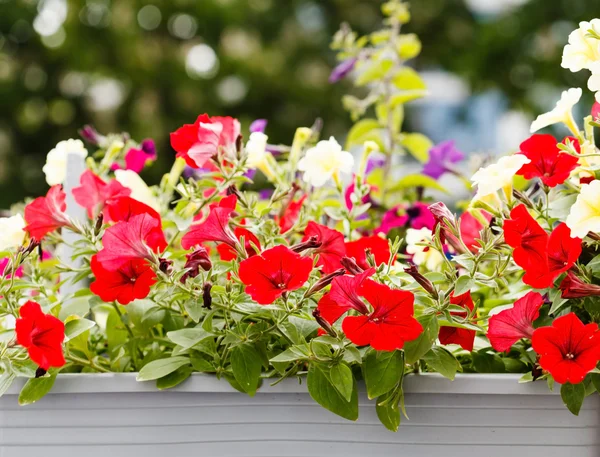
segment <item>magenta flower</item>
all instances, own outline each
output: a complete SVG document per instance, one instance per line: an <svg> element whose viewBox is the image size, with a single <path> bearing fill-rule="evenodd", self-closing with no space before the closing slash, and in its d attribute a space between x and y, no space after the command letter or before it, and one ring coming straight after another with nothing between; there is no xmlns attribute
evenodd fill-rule
<svg viewBox="0 0 600 457"><path fill-rule="evenodd" d="M445 141L431 148L429 152L429 160L425 165L423 169L423 174L427 175L435 179L438 179L445 173L452 170L452 165L464 159L464 154L455 147L455 141Z"/></svg>
<svg viewBox="0 0 600 457"><path fill-rule="evenodd" d="M358 59L356 58L348 58L336 66L332 71L329 78L329 82L333 84L338 82L350 73L353 69Z"/></svg>
<svg viewBox="0 0 600 457"><path fill-rule="evenodd" d="M268 123L268 119L255 119L251 124L248 130L252 133L259 132L263 133L266 129Z"/></svg>
<svg viewBox="0 0 600 457"><path fill-rule="evenodd" d="M402 227L409 227L417 230L423 228L433 229L435 222L435 218L428 208L427 204L420 202L416 202L408 208L404 205L398 205L384 213L381 224L375 231L375 233L387 233L395 228Z"/></svg>

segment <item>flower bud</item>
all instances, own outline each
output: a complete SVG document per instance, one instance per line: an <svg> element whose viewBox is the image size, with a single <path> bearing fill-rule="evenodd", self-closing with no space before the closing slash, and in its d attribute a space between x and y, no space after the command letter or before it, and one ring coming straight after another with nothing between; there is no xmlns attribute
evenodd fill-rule
<svg viewBox="0 0 600 457"><path fill-rule="evenodd" d="M182 276L181 281L183 283L189 278L194 278L199 275L201 267L205 271L209 271L212 267L212 263L209 256L208 251L203 247L199 247L191 253L186 255L186 262L184 268L188 271Z"/></svg>
<svg viewBox="0 0 600 457"><path fill-rule="evenodd" d="M336 332L329 323L329 322L322 317L320 312L318 308L315 308L312 314L316 321L330 336L337 337L337 333Z"/></svg>
<svg viewBox="0 0 600 457"><path fill-rule="evenodd" d="M168 259L163 258L159 258L159 270L164 273L164 274L169 275L171 274L172 270L173 261Z"/></svg>
<svg viewBox="0 0 600 457"><path fill-rule="evenodd" d="M335 271L320 278L309 290L306 294L307 298L308 297L318 292L328 286L332 282L335 277L339 276L344 275L345 271L344 267L339 269Z"/></svg>
<svg viewBox="0 0 600 457"><path fill-rule="evenodd" d="M310 236L306 241L298 243L290 247L291 250L297 253L300 253L306 250L311 249L319 248L322 244L322 242L318 241L317 236Z"/></svg>
<svg viewBox="0 0 600 457"><path fill-rule="evenodd" d="M583 281L577 276L573 272L569 271L566 276L562 281L559 287L561 291L561 297L566 299L581 298L592 296L600 296L600 286L593 284L589 284Z"/></svg>
<svg viewBox="0 0 600 457"><path fill-rule="evenodd" d="M437 299L439 295L432 282L420 273L415 265L411 265L403 270L408 274L426 291L435 299Z"/></svg>
<svg viewBox="0 0 600 457"><path fill-rule="evenodd" d="M212 283L208 281L204 283L203 288L203 307L207 309L211 309L212 305L212 299L211 295Z"/></svg>
<svg viewBox="0 0 600 457"><path fill-rule="evenodd" d="M353 258L345 256L341 258L340 262L341 264L349 274L356 275L361 273L364 271L357 263L354 258Z"/></svg>
<svg viewBox="0 0 600 457"><path fill-rule="evenodd" d="M96 221L94 228L94 235L97 236L98 236L102 228L103 224L103 213L100 213L97 218Z"/></svg>

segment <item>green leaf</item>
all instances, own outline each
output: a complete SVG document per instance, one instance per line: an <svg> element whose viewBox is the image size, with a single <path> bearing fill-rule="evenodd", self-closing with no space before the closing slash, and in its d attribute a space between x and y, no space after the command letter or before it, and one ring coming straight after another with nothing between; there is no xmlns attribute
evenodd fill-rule
<svg viewBox="0 0 600 457"><path fill-rule="evenodd" d="M384 78L393 66L393 61L388 59L384 59L386 60L381 60L370 63L368 67L363 71L360 74L356 79L355 84L358 86L362 86L374 81Z"/></svg>
<svg viewBox="0 0 600 457"><path fill-rule="evenodd" d="M413 69L409 67L402 67L393 77L391 81L395 86L398 89L402 91L419 91L426 92L426 86L424 82L417 72Z"/></svg>
<svg viewBox="0 0 600 457"><path fill-rule="evenodd" d="M292 346L276 356L270 359L271 362L288 362L307 359L310 357L309 349L308 345L299 345L295 346Z"/></svg>
<svg viewBox="0 0 600 457"><path fill-rule="evenodd" d="M417 35L413 33L408 34L403 34L399 36L396 42L397 44L397 51L400 58L404 60L409 60L417 56L421 51L422 45Z"/></svg>
<svg viewBox="0 0 600 457"><path fill-rule="evenodd" d="M594 274L596 274L600 273L600 255L596 255L587 265L588 268L591 269Z"/></svg>
<svg viewBox="0 0 600 457"><path fill-rule="evenodd" d="M128 334L120 317L112 307L108 307L108 316L106 322L106 332L109 352L112 352L128 340Z"/></svg>
<svg viewBox="0 0 600 457"><path fill-rule="evenodd" d="M565 405L573 415L578 415L579 413L585 397L585 388L583 383L575 384L566 383L561 386L561 397Z"/></svg>
<svg viewBox="0 0 600 457"><path fill-rule="evenodd" d="M61 307L58 318L63 321L67 319L67 317L75 315L81 317L83 317L89 313L90 307L90 296L77 296L67 300Z"/></svg>
<svg viewBox="0 0 600 457"><path fill-rule="evenodd" d="M186 311L192 320L196 323L198 323L203 314L205 310L201 301L196 299L191 299L184 302L184 307Z"/></svg>
<svg viewBox="0 0 600 457"><path fill-rule="evenodd" d="M417 319L421 324L423 328L423 331L416 340L407 342L404 347L406 364L414 364L430 350L439 333L439 325L436 315L431 314L421 316Z"/></svg>
<svg viewBox="0 0 600 457"><path fill-rule="evenodd" d="M65 327L65 342L69 341L76 337L85 332L96 325L96 322L86 319L82 318L80 319L73 319L66 322Z"/></svg>
<svg viewBox="0 0 600 457"><path fill-rule="evenodd" d="M350 402L346 400L333 385L329 377L319 365L311 364L308 371L307 384L309 393L315 401L328 410L346 419L355 421L358 417L358 396L355 379L353 382L353 387Z"/></svg>
<svg viewBox="0 0 600 457"><path fill-rule="evenodd" d="M446 189L431 178L427 176L412 174L414 175L408 175L399 180L390 190L393 191L398 191L408 189L412 189L416 187L421 187L433 189L443 192L448 193Z"/></svg>
<svg viewBox="0 0 600 457"><path fill-rule="evenodd" d="M349 149L353 146L362 146L365 141L375 141L383 152L385 149L381 136L382 127L378 121L374 119L362 119L354 124L348 133L345 148Z"/></svg>
<svg viewBox="0 0 600 457"><path fill-rule="evenodd" d="M406 148L413 157L423 163L427 162L429 158L429 150L433 147L433 143L425 135L418 133L407 133L402 136L401 145Z"/></svg>
<svg viewBox="0 0 600 457"><path fill-rule="evenodd" d="M23 387L19 395L18 401L21 406L31 404L39 400L49 392L55 383L57 373L54 372L42 377L29 379Z"/></svg>
<svg viewBox="0 0 600 457"><path fill-rule="evenodd" d="M331 368L330 373L330 378L333 385L336 389L342 396L348 403L351 399L354 386L354 378L351 369L346 365L342 363L338 363Z"/></svg>
<svg viewBox="0 0 600 457"><path fill-rule="evenodd" d="M443 376L451 380L454 380L456 373L460 368L460 364L456 358L449 352L445 349L435 345L431 350L424 355L423 359L429 367Z"/></svg>
<svg viewBox="0 0 600 457"><path fill-rule="evenodd" d="M600 374L596 373L592 373L591 375L590 373L591 380L595 387L597 392L600 392Z"/></svg>
<svg viewBox="0 0 600 457"><path fill-rule="evenodd" d="M201 372L215 372L215 369L212 363L205 359L201 357L197 356L192 356L190 359L192 366L196 371Z"/></svg>
<svg viewBox="0 0 600 457"><path fill-rule="evenodd" d="M8 371L4 371L0 376L0 398L7 391L16 377L14 373Z"/></svg>
<svg viewBox="0 0 600 457"><path fill-rule="evenodd" d="M392 128L392 133L397 134L400 132L402 124L404 120L404 108L402 105L398 105L392 109L391 120L390 119L389 108L386 104L380 103L375 106L377 118L379 122L382 126L388 126L388 123Z"/></svg>
<svg viewBox="0 0 600 457"><path fill-rule="evenodd" d="M376 413L381 423L389 430L393 432L397 432L401 421L400 409L398 405L397 401L391 401L389 397L395 394L395 392L391 392L379 397L376 404Z"/></svg>
<svg viewBox="0 0 600 457"><path fill-rule="evenodd" d="M170 340L174 343L186 349L191 348L205 339L214 336L210 333L201 328L187 328L184 329L168 332L166 336Z"/></svg>
<svg viewBox="0 0 600 457"><path fill-rule="evenodd" d="M260 355L252 345L248 344L243 344L233 348L231 355L231 363L233 374L236 380L245 392L252 396L255 394L259 384L261 372L262 363Z"/></svg>
<svg viewBox="0 0 600 457"><path fill-rule="evenodd" d="M193 370L189 367L185 366L180 368L165 376L159 379L157 379L156 384L157 388L161 390L168 389L176 386L186 380L191 374Z"/></svg>
<svg viewBox="0 0 600 457"><path fill-rule="evenodd" d="M455 284L454 296L462 295L471 290L474 285L473 281L468 275L464 275L459 277Z"/></svg>
<svg viewBox="0 0 600 457"><path fill-rule="evenodd" d="M481 373L505 373L505 366L501 357L497 354L492 354L485 352L473 352L472 354L473 366L476 372Z"/></svg>
<svg viewBox="0 0 600 457"><path fill-rule="evenodd" d="M173 357L155 360L142 367L137 377L137 381L147 381L161 378L190 363L189 357L179 356Z"/></svg>
<svg viewBox="0 0 600 457"><path fill-rule="evenodd" d="M369 399L378 397L392 390L402 378L404 369L403 353L397 350L392 352L376 351L373 350L368 352L364 362L363 371Z"/></svg>

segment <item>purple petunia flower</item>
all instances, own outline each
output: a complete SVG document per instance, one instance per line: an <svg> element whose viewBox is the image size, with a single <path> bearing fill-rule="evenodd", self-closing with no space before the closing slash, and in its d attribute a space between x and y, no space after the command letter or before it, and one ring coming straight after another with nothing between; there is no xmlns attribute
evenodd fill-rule
<svg viewBox="0 0 600 457"><path fill-rule="evenodd" d="M384 166L386 158L385 154L377 152L374 152L369 155L365 171L366 176L376 169L381 168Z"/></svg>
<svg viewBox="0 0 600 457"><path fill-rule="evenodd" d="M263 133L266 129L268 123L268 119L255 119L251 124L249 130L252 133L258 132Z"/></svg>
<svg viewBox="0 0 600 457"><path fill-rule="evenodd" d="M427 175L435 179L437 179L452 169L452 165L464 159L464 154L455 147L455 141L450 140L438 144L430 149L429 154L429 160L425 165L423 169L423 174Z"/></svg>
<svg viewBox="0 0 600 457"><path fill-rule="evenodd" d="M329 78L329 82L333 84L338 82L350 73L353 69L358 59L356 58L348 58L336 66L332 71Z"/></svg>

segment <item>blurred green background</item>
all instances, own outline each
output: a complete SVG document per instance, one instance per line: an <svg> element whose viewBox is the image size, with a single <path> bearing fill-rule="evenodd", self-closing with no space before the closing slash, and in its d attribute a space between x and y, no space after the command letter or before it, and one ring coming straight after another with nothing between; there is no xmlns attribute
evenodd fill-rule
<svg viewBox="0 0 600 457"><path fill-rule="evenodd" d="M378 0L0 0L0 209L27 195L41 195L47 188L41 169L48 151L60 140L77 136L77 129L88 122L102 132L129 131L138 141L149 136L156 140L160 159L144 176L153 183L169 167L175 153L169 147L168 134L182 124L193 122L199 113L237 116L245 129L254 118L269 119L268 133L272 142L289 143L297 125L311 125L317 116L324 119L324 134L342 137L351 123L339 100L351 87L350 80L331 87L326 80L336 62L328 41L343 20L362 33L378 29L381 20ZM437 138L450 137L474 112L473 94L496 94L488 108L485 126L477 125L478 135L463 135L462 146L471 150L495 148L486 139L500 113L513 113L506 126L511 130L526 128L533 115L553 105L560 90L570 86L585 87L586 73L573 74L559 67L563 45L578 22L600 16L600 0L416 0L412 2L413 20L405 30L419 34L424 50L414 64L421 71L432 71L436 92L448 95L459 92L452 124L438 120L428 123L428 112L436 112L436 97L422 105L418 116L409 117L410 129L425 128Z"/></svg>

